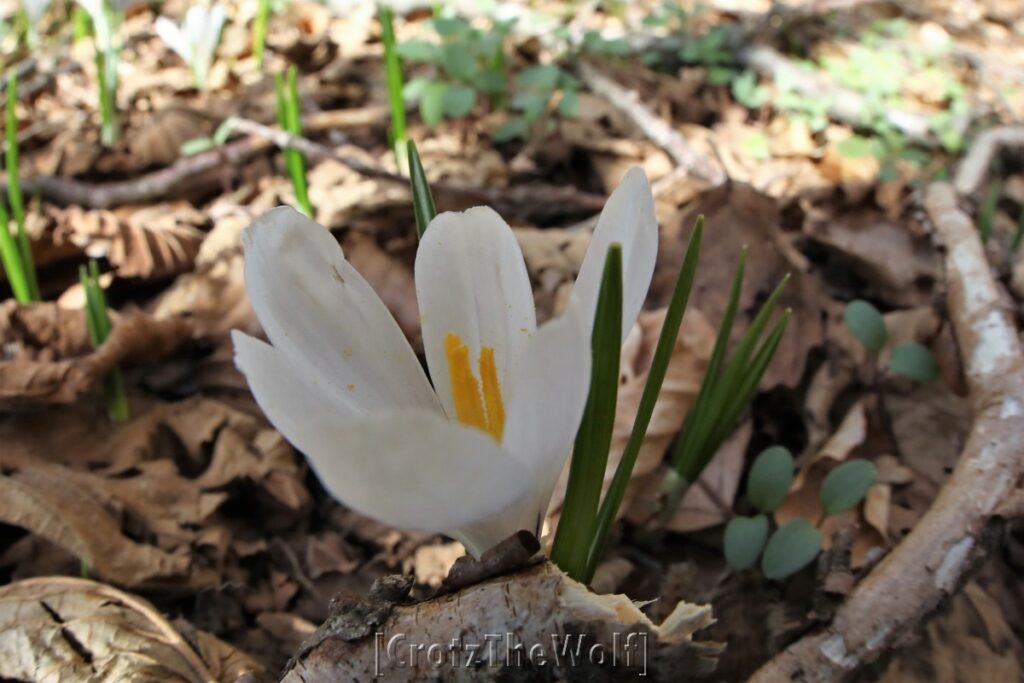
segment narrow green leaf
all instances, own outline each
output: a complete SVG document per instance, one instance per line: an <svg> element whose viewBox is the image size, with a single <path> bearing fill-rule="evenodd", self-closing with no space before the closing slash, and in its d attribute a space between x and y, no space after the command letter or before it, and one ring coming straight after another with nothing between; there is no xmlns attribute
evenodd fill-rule
<svg viewBox="0 0 1024 683"><path fill-rule="evenodd" d="M405 142L407 138L406 127L406 115L403 94L403 76L394 31L392 10L382 3L379 10L379 19L381 24L382 40L384 47L385 70L391 119L390 137L396 159L397 166L400 170L405 167L403 156L405 152Z"/></svg>
<svg viewBox="0 0 1024 683"><path fill-rule="evenodd" d="M4 199L0 196L0 258L15 298L20 303L30 303L33 299L31 290L22 265L21 253L10 231L9 219Z"/></svg>
<svg viewBox="0 0 1024 683"><path fill-rule="evenodd" d="M407 153L409 165L410 180L413 204L418 236L422 237L430 222L437 214L436 208L425 172L422 165L421 159L414 141L410 139L407 144Z"/></svg>
<svg viewBox="0 0 1024 683"><path fill-rule="evenodd" d="M20 184L19 157L16 110L17 98L17 71L13 66L9 71L5 113L5 128L6 148L5 157L8 186L7 190L13 216L17 229L17 241L23 273L28 285L31 300L40 300L41 296L31 248L31 244L26 231L24 202Z"/></svg>
<svg viewBox="0 0 1024 683"><path fill-rule="evenodd" d="M88 334L94 348L100 347L110 334L110 322L105 295L99 283L99 270L96 261L90 261L88 271L84 265L79 268L80 281L84 290L86 303L84 312ZM108 374L104 382L105 392L109 413L112 420L119 422L127 421L130 417L130 411L123 376L119 368L115 367Z"/></svg>
<svg viewBox="0 0 1024 683"><path fill-rule="evenodd" d="M747 482L747 497L758 510L765 513L771 513L782 503L788 492L794 476L794 460L789 450L781 446L774 446L762 451L755 460L748 475Z"/></svg>
<svg viewBox="0 0 1024 683"><path fill-rule="evenodd" d="M763 549L767 538L769 525L767 517L763 514L752 517L737 516L731 519L724 530L723 547L725 558L731 569L738 570L747 569L755 564Z"/></svg>
<svg viewBox="0 0 1024 683"><path fill-rule="evenodd" d="M795 518L780 528L769 538L762 557L761 566L764 575L771 580L780 580L789 576L804 568L814 560L820 551L822 539L821 534L809 521L803 518Z"/></svg>
<svg viewBox="0 0 1024 683"><path fill-rule="evenodd" d="M914 342L910 342L898 345L893 348L889 364L890 369L895 373L920 382L928 382L933 381L938 377L939 369L937 362L929 349L921 344Z"/></svg>
<svg viewBox="0 0 1024 683"><path fill-rule="evenodd" d="M252 51L258 68L262 69L264 57L265 42L268 20L270 12L270 0L259 0L257 14L254 21L253 32L253 46Z"/></svg>
<svg viewBox="0 0 1024 683"><path fill-rule="evenodd" d="M862 501L876 477L877 471L874 464L866 460L856 459L841 464L832 470L826 477L822 484L820 491L820 499L824 514L829 515L834 515L853 508Z"/></svg>
<svg viewBox="0 0 1024 683"><path fill-rule="evenodd" d="M871 304L862 300L855 300L846 305L844 316L845 321L850 330L867 349L873 352L878 352L884 345L889 337L884 319L880 312Z"/></svg>
<svg viewBox="0 0 1024 683"><path fill-rule="evenodd" d="M609 488L601 505L588 553L584 582L590 581L603 553L609 532L616 518L650 422L668 367L686 309L696 274L705 219L701 214L695 223L665 316L662 328L652 359L647 381L641 396L632 430Z"/></svg>
<svg viewBox="0 0 1024 683"><path fill-rule="evenodd" d="M581 581L585 579L587 557L591 542L612 435L619 379L619 366L621 343L623 292L622 246L615 243L608 248L592 334L592 369L589 396L575 441L564 503L552 550L552 561L573 578Z"/></svg>
<svg viewBox="0 0 1024 683"><path fill-rule="evenodd" d="M740 254L728 302L707 369L696 399L685 419L683 429L672 459L673 467L687 485L695 480L687 475L703 468L700 464L701 449L712 427L709 410L714 398L714 388L718 382L720 369L723 364L737 309L743 281L748 248L744 247Z"/></svg>

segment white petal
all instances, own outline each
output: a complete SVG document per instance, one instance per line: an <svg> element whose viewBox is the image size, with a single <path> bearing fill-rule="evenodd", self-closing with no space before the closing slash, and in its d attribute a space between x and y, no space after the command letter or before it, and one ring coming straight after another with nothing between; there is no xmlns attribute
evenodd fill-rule
<svg viewBox="0 0 1024 683"><path fill-rule="evenodd" d="M519 379L514 400L508 405L503 447L528 466L533 473L534 487L533 496L520 510L515 524L521 525L529 522L529 526L516 527L535 531L544 517L555 485L573 445L587 399L591 369L590 332L585 326L585 320L578 308L570 307L562 316L545 324L531 341L525 354L524 371Z"/></svg>
<svg viewBox="0 0 1024 683"><path fill-rule="evenodd" d="M393 526L436 533L458 528L498 514L532 494L527 470L483 432L450 422L437 413L412 410L379 415L344 424L322 414L307 414L285 407L267 416L288 440L304 453L327 492L350 508Z"/></svg>
<svg viewBox="0 0 1024 683"><path fill-rule="evenodd" d="M366 399L366 389L354 385L349 389L341 391L331 383L325 381L315 368L294 357L290 357L267 343L236 330L232 334L236 366L246 376L251 392L263 411L268 416L290 410L312 415L320 413L331 416L342 423L366 414L372 401Z"/></svg>
<svg viewBox="0 0 1024 683"><path fill-rule="evenodd" d="M623 246L623 324L622 339L626 337L644 303L654 270L658 241L658 227L651 190L644 171L639 166L630 169L609 198L601 214L572 292L573 304L581 307L586 317L588 330L592 327L607 251L611 244L617 242Z"/></svg>
<svg viewBox="0 0 1024 683"><path fill-rule="evenodd" d="M166 17L161 16L156 19L155 26L156 34L176 53L186 62L190 62L191 58L188 39L184 32L179 27Z"/></svg>
<svg viewBox="0 0 1024 683"><path fill-rule="evenodd" d="M536 319L531 287L520 247L510 227L489 207L477 207L461 213L447 212L436 216L425 232L417 253L415 275L426 357L435 389L449 415L454 415L448 365L445 350L445 337L452 331L469 347L471 358L475 364L482 346L493 347L498 377L506 403L515 389L523 348L536 330Z"/></svg>
<svg viewBox="0 0 1024 683"><path fill-rule="evenodd" d="M289 207L280 207L263 214L244 233L246 287L259 320L273 345L287 356L299 359L317 372L322 381L331 384L335 393L358 391L366 409L408 407L441 410L423 369L393 317L374 291L344 257L340 247L328 231Z"/></svg>

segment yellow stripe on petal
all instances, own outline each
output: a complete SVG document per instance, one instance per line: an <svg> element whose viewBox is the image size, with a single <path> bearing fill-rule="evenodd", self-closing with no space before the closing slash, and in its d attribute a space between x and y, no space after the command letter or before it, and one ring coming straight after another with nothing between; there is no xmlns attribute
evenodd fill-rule
<svg viewBox="0 0 1024 683"><path fill-rule="evenodd" d="M445 350L449 368L449 374L453 401L457 418L460 423L474 427L491 435L496 441L500 441L504 427L505 417L502 397L498 380L494 356L494 348L482 346L479 361L479 365L483 388L473 372L468 347L457 334L449 332L445 339Z"/></svg>
<svg viewBox="0 0 1024 683"><path fill-rule="evenodd" d="M494 356L494 349L490 347L482 347L479 360L479 367L483 390L483 397L487 420L487 430L496 440L500 441L504 430L505 415L500 387L497 374Z"/></svg>

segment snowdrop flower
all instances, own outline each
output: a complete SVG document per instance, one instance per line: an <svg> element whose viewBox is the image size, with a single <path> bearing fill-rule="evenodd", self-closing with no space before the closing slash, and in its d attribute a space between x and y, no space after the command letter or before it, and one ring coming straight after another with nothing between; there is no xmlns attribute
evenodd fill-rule
<svg viewBox="0 0 1024 683"><path fill-rule="evenodd" d="M607 249L614 241L622 244L624 271L623 338L638 315L651 280L657 248L657 227L649 184L641 169L632 169L611 196L599 220L566 313L537 329L532 289L521 250L511 228L489 207L439 214L426 229L415 260L415 277L426 359L433 386L402 332L380 298L346 259L330 232L288 207L273 208L244 232L246 288L271 345L234 330L236 361L264 413L280 432L305 454L328 492L349 507L394 526L446 533L460 540L475 557L522 528L538 534L555 484L574 441L589 389L591 328Z"/></svg>
<svg viewBox="0 0 1024 683"><path fill-rule="evenodd" d="M205 87L207 77L212 64L222 28L225 21L225 12L222 5L216 4L209 7L194 4L187 11L181 28L162 15L157 19L155 27L157 33L163 41L187 63L192 71L195 84L199 88Z"/></svg>

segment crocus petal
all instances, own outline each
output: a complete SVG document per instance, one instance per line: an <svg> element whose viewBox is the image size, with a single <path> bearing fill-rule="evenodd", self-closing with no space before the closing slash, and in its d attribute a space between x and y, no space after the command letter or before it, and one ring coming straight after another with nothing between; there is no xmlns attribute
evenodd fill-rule
<svg viewBox="0 0 1024 683"><path fill-rule="evenodd" d="M327 491L346 506L391 526L440 533L498 515L531 494L528 472L483 432L453 423L436 413L415 410L379 415L340 425L331 415L302 413L286 406L261 406L273 423L306 457Z"/></svg>
<svg viewBox="0 0 1024 683"><path fill-rule="evenodd" d="M555 485L574 442L587 400L591 370L590 331L580 310L570 306L562 316L543 325L528 345L524 360L524 371L518 379L515 397L508 407L505 435L502 444L513 456L528 466L533 473L534 486L533 497L522 509L518 525L529 521L531 526L519 527L534 530L544 518Z"/></svg>
<svg viewBox="0 0 1024 683"><path fill-rule="evenodd" d="M425 354L437 394L449 415L455 416L445 345L447 334L454 333L468 346L474 363L479 358L481 346L493 347L498 378L506 402L510 400L509 392L515 390L523 348L536 330L536 317L531 287L521 250L511 228L489 207L477 207L461 213L445 212L434 218L425 232L416 257L415 278L422 325Z"/></svg>
<svg viewBox="0 0 1024 683"><path fill-rule="evenodd" d="M440 412L438 401L414 353L391 314L375 292L344 257L340 247L328 231L289 207L279 207L262 215L243 233L246 287L259 320L275 348L315 369L322 381L331 384L335 394L349 392L357 396L366 410L418 407Z"/></svg>
<svg viewBox="0 0 1024 683"><path fill-rule="evenodd" d="M609 198L600 216L572 292L573 304L580 306L586 317L588 330L592 327L607 251L612 242L621 244L623 253L623 341L633 325L644 303L654 270L658 241L658 228L652 193L644 171L639 166L630 169Z"/></svg>
<svg viewBox="0 0 1024 683"><path fill-rule="evenodd" d="M367 413L367 400L361 395L369 388L352 385L350 389L340 389L330 382L325 381L317 369L300 358L288 355L266 343L234 329L232 333L236 367L245 375L254 398L267 415L289 409L311 414L320 413L332 415L339 423L348 422Z"/></svg>
<svg viewBox="0 0 1024 683"><path fill-rule="evenodd" d="M156 32L163 41L169 47L185 61L190 62L191 58L188 38L183 30L166 17L161 16L156 19L155 27Z"/></svg>

